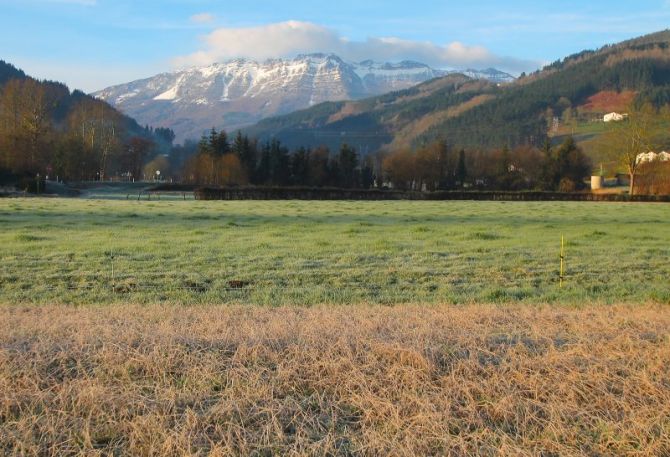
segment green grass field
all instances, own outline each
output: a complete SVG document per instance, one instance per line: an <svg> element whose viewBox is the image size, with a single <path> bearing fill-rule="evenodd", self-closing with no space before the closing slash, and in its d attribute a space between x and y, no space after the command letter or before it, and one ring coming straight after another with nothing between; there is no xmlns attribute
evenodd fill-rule
<svg viewBox="0 0 670 457"><path fill-rule="evenodd" d="M195 456L302 455L629 455L670 455L670 306L670 204L447 202L226 202L125 200L122 190L111 186L79 199L0 199L0 342L0 454L11 456L80 455L191 455ZM564 289L558 286L560 235L567 239L567 273Z"/></svg>
<svg viewBox="0 0 670 457"><path fill-rule="evenodd" d="M582 303L645 302L670 303L670 206L663 204L467 202L308 202L246 201L232 202L53 199L1 199L0 204L0 302L88 304L121 303L248 303L269 305L343 303ZM560 235L567 240L567 278L563 289L558 288Z"/></svg>

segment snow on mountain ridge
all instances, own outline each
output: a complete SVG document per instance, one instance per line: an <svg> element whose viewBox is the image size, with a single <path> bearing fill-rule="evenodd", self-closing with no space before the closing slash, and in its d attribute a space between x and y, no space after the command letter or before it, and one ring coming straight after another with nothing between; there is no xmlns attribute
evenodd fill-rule
<svg viewBox="0 0 670 457"><path fill-rule="evenodd" d="M395 63L382 63L369 60L349 64L334 54L305 54L292 59L269 59L261 63L247 59L239 59L160 74L153 77L103 89L93 95L112 104L144 124L174 128L178 141L188 138L197 138L204 131L213 126L230 130L252 124L266 117L283 114L324 102L363 98L408 88L425 81L456 72L434 69L420 62L406 61ZM475 78L485 78L497 82L508 82L515 78L496 70L489 69L480 71L470 70L462 73Z"/></svg>

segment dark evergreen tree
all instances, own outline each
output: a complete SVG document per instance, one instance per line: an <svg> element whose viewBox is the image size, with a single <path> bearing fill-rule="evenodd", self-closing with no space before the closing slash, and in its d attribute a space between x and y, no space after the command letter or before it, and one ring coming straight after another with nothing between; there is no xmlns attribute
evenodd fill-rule
<svg viewBox="0 0 670 457"><path fill-rule="evenodd" d="M257 154L256 143L249 140L248 136L242 135L241 131L238 131L231 147L231 151L237 155L248 176L254 181L254 176L256 172L257 160Z"/></svg>
<svg viewBox="0 0 670 457"><path fill-rule="evenodd" d="M230 146L226 132L222 130L221 132L217 133L213 127L209 137L209 146L211 154L215 155L220 157L226 154L231 152Z"/></svg>
<svg viewBox="0 0 670 457"><path fill-rule="evenodd" d="M328 161L327 176L327 185L333 187L339 187L341 182L341 173L338 160L332 159Z"/></svg>
<svg viewBox="0 0 670 457"><path fill-rule="evenodd" d="M211 154L211 148L210 146L211 142L209 138L203 134L198 144L197 149L198 154Z"/></svg>
<svg viewBox="0 0 670 457"><path fill-rule="evenodd" d="M308 182L309 186L322 187L329 185L330 172L329 161L330 152L327 147L320 147L310 151L308 164L309 172Z"/></svg>
<svg viewBox="0 0 670 457"><path fill-rule="evenodd" d="M443 190L448 189L452 187L452 180L449 171L449 147L446 141L439 141L437 146L438 148L438 165L437 163L439 180L438 185L438 189Z"/></svg>
<svg viewBox="0 0 670 457"><path fill-rule="evenodd" d="M291 169L291 183L298 186L305 186L309 184L309 158L310 152L303 147L300 147L291 157L290 163Z"/></svg>
<svg viewBox="0 0 670 457"><path fill-rule="evenodd" d="M372 168L371 164L367 163L361 168L360 178L361 176L361 187L364 189L369 189L373 187L375 179L374 172L373 168Z"/></svg>
<svg viewBox="0 0 670 457"><path fill-rule="evenodd" d="M175 138L175 134L173 130L169 128L158 127L153 130L153 134L160 140L161 140L170 146L172 146Z"/></svg>
<svg viewBox="0 0 670 457"><path fill-rule="evenodd" d="M579 190L585 187L584 180L591 174L591 163L580 148L576 144L573 137L568 137L562 145L557 149L555 157L555 164L556 170L555 177L557 189L563 191Z"/></svg>
<svg viewBox="0 0 670 457"><path fill-rule="evenodd" d="M259 164L256 170L255 178L253 181L255 184L264 185L270 184L271 174L271 149L270 142L265 142L261 148L260 159Z"/></svg>
<svg viewBox="0 0 670 457"><path fill-rule="evenodd" d="M461 149L459 153L458 161L456 169L456 180L461 188L464 186L467 176L466 162L465 157L465 150Z"/></svg>
<svg viewBox="0 0 670 457"><path fill-rule="evenodd" d="M270 164L269 168L270 172L270 184L277 186L284 186L290 184L289 154L288 150L282 146L279 140L274 139L270 142L269 149L269 158Z"/></svg>
<svg viewBox="0 0 670 457"><path fill-rule="evenodd" d="M339 178L335 184L339 187L353 188L358 186L358 155L355 149L343 143L338 154L337 162L339 173Z"/></svg>

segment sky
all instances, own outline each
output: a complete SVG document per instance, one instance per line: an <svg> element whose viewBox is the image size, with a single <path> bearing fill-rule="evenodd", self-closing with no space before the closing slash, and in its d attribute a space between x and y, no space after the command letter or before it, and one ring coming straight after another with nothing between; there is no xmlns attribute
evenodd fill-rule
<svg viewBox="0 0 670 457"><path fill-rule="evenodd" d="M480 1L394 0L264 0L0 0L0 59L10 62L35 77L65 82L72 89L77 88L89 92L167 71L239 57L261 60L314 52L336 53L347 60L358 61L368 59L383 61L416 60L440 68L460 69L493 67L516 74L534 69L570 54L668 28L670 23L670 0L549 1L535 0Z"/></svg>

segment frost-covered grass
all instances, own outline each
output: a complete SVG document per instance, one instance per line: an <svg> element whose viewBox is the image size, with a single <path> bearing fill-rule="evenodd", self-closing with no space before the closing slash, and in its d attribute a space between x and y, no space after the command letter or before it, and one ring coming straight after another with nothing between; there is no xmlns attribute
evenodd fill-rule
<svg viewBox="0 0 670 457"><path fill-rule="evenodd" d="M554 306L492 305L452 306L419 304L393 306L330 306L298 307L125 305L98 307L34 305L0 307L0 454L8 456L119 455L146 456L446 456L667 456L670 452L670 314L666 305L588 306L582 309Z"/></svg>
<svg viewBox="0 0 670 457"><path fill-rule="evenodd" d="M0 302L9 303L222 303L283 304L354 303L501 303L670 302L670 205L566 202L353 202L245 201L231 202L52 199L0 199ZM561 291L558 287L559 244L562 233L567 241L567 282Z"/></svg>

